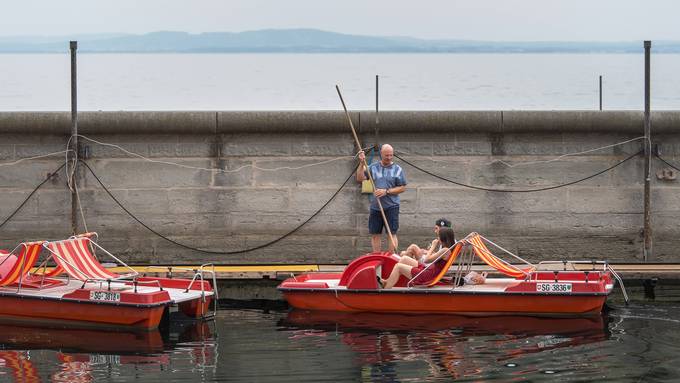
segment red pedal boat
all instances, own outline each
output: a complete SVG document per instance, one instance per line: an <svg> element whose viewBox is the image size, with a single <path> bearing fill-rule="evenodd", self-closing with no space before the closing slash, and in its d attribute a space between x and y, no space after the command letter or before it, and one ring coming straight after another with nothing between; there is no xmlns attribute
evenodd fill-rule
<svg viewBox="0 0 680 383"><path fill-rule="evenodd" d="M362 256L350 263L342 273L306 273L286 280L277 287L292 307L300 309L351 312L417 313L437 314L446 313L469 315L519 314L557 316L591 315L600 313L607 298L614 286L614 278L624 287L616 272L605 262L598 261L576 262L572 261L544 262L534 265L511 253L476 233L472 233L455 244L444 268L434 279L424 284L418 285L402 277L393 289L380 289L375 276L388 277L398 258L388 253L373 253ZM490 277L482 284L462 284L465 275L471 270L474 259L479 259L503 276ZM519 268L492 254L487 247L487 243L526 263L527 267ZM582 263L589 263L588 270L581 270Z"/></svg>
<svg viewBox="0 0 680 383"><path fill-rule="evenodd" d="M192 279L149 277L142 276L96 243L97 233L87 233L64 240L21 243L11 252L0 255L0 321L55 326L127 328L149 330L157 328L162 318L172 312L179 311L192 318L207 318L214 314L209 308L216 294L209 281L204 279L204 275L212 275L213 287L215 283L215 274L205 265L195 271ZM117 265L125 267L128 273L118 274L102 266L95 254L111 256ZM49 270L45 267L50 260L57 265ZM42 253L46 254L44 260L36 266Z"/></svg>

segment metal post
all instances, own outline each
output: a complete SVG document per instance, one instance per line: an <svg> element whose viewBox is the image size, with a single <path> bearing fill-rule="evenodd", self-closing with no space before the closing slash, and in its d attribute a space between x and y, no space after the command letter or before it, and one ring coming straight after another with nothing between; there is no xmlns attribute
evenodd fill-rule
<svg viewBox="0 0 680 383"><path fill-rule="evenodd" d="M599 78L599 110L602 111L602 75L600 75Z"/></svg>
<svg viewBox="0 0 680 383"><path fill-rule="evenodd" d="M70 41L71 67L71 135L70 140L71 144L69 148L73 149L72 155L75 161L74 162L73 176L67 174L67 177L70 177L70 183L73 187L71 189L71 204L72 210L71 214L72 228L73 235L77 234L78 228L78 217L77 213L78 205L78 197L76 193L75 185L77 181L76 170L78 162L78 132L77 125L78 121L77 108L77 72L76 61L77 41Z"/></svg>
<svg viewBox="0 0 680 383"><path fill-rule="evenodd" d="M376 75L376 102L375 106L376 110L375 124L375 142L376 150L379 150L379 146L378 148L379 142L379 75Z"/></svg>
<svg viewBox="0 0 680 383"><path fill-rule="evenodd" d="M650 189L651 157L651 132L650 109L650 59L651 41L644 41L645 59L645 66L644 115L645 154L645 163L644 174L645 178L644 187L644 248L643 257L644 261L648 261L652 256L652 240L651 217Z"/></svg>

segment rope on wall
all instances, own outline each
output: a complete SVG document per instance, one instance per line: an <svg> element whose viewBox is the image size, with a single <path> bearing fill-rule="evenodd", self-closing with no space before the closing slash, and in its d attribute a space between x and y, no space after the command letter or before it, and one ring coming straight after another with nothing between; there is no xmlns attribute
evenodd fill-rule
<svg viewBox="0 0 680 383"><path fill-rule="evenodd" d="M402 157L395 154L395 157L399 159L406 164L414 168L435 178L460 186L472 189L491 192L514 193L524 193L546 191L565 187L585 181L600 175L606 172L610 171L642 153L644 151L640 151L629 156L623 160L610 167L596 173L580 179L566 183L552 186L532 189L501 189L489 188L466 184L459 182L450 179L436 174L422 168L406 160Z"/></svg>
<svg viewBox="0 0 680 383"><path fill-rule="evenodd" d="M33 189L19 206L0 224L0 229L11 220L23 207L30 199L42 186L53 178L61 169L65 167L65 163L59 166L56 170L48 174L45 180L39 184Z"/></svg>
<svg viewBox="0 0 680 383"><path fill-rule="evenodd" d="M330 204L351 179L354 177L355 171L354 169L343 183L323 205L313 214L306 220L290 231L278 238L263 244L247 249L232 251L213 251L201 249L189 246L171 239L150 227L139 219L122 204L109 190L86 162L81 160L83 164L90 172L100 185L106 192L119 206L123 210L132 218L145 228L157 236L169 242L186 249L208 254L231 255L236 254L240 254L257 250L270 246L282 240L296 232L308 223Z"/></svg>

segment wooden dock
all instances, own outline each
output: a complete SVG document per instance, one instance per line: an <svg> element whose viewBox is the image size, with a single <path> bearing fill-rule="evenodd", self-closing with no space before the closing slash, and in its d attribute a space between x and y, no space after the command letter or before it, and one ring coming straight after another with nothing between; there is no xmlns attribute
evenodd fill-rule
<svg viewBox="0 0 680 383"><path fill-rule="evenodd" d="M250 265L214 266L216 278L220 280L256 280L261 279L280 280L306 272L341 272L346 265L332 265L298 264L296 265ZM646 279L650 278L669 279L676 279L680 281L680 264L637 264L610 264L613 269L625 279ZM193 275L193 271L198 269L201 265L183 265L173 266L168 265L164 266L130 266L140 274L155 275L169 275L185 277ZM471 268L476 271L494 271L487 265L476 265ZM588 264L574 264L578 270L590 270L593 266ZM122 267L109 268L115 272L123 272L127 270ZM560 265L555 265L555 270L560 270ZM601 267L601 264L594 267Z"/></svg>

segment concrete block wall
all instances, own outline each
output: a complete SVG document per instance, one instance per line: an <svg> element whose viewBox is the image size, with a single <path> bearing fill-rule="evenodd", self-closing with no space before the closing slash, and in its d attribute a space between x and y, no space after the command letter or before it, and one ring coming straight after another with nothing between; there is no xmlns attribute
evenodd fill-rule
<svg viewBox="0 0 680 383"><path fill-rule="evenodd" d="M216 252L244 250L273 241L304 222L334 194L356 167L354 142L342 112L84 112L79 119L80 146L87 163L116 198L140 220L159 233L188 246ZM374 112L353 112L351 116L365 146L378 142L393 144L397 154L415 165L456 182L496 189L534 189L572 182L610 167L642 149L642 116L641 112L383 112L376 127ZM402 248L411 242L428 244L434 219L443 216L451 219L459 236L477 230L504 247L529 260L564 259L604 259L620 262L642 262L643 192L643 156L637 156L609 172L572 186L534 193L502 193L476 190L437 179L401 162L410 183L402 198L400 242ZM211 254L185 249L156 236L127 215L111 198L83 165L77 169L79 194L88 231L99 231L102 245L135 264L193 264L207 262L225 264L345 263L371 248L366 226L368 201L352 178L325 209L297 232L268 247L240 254ZM70 114L61 112L43 113L0 113L0 223L53 171L64 163L64 154L15 163L23 159L64 150L70 130ZM71 195L65 184L65 168L45 184L9 222L0 228L0 248L10 248L20 241L69 236L71 228ZM679 262L680 180L656 178L656 173L670 168L656 159L652 163L652 191L654 250L652 262ZM662 157L680 166L680 112L655 112L652 119L653 142L659 144ZM116 145L150 159L149 161L93 140ZM628 140L632 142L592 152L586 151ZM588 152L557 159L564 154Z"/></svg>

